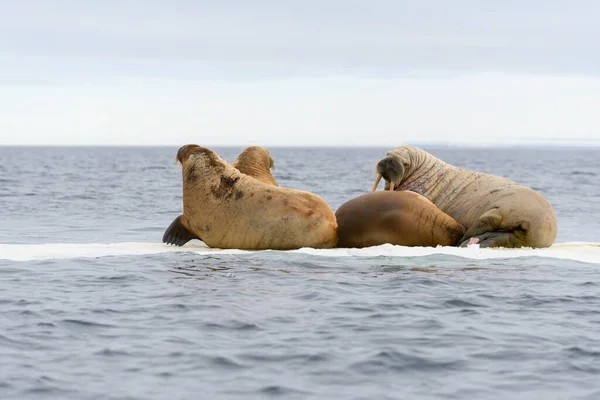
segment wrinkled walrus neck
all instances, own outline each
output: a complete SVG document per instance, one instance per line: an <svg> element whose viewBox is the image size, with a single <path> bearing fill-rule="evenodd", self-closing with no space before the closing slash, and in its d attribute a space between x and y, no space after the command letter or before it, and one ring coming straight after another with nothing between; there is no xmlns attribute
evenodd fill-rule
<svg viewBox="0 0 600 400"><path fill-rule="evenodd" d="M231 165L243 174L247 175L263 183L276 186L278 185L271 173L270 169L274 166L274 162L268 151L264 148L257 146L250 146L241 152Z"/></svg>
<svg viewBox="0 0 600 400"><path fill-rule="evenodd" d="M412 177L415 172L423 168L427 162L429 158L427 154L422 150L416 147L412 146L404 146L388 152L388 155L395 157L403 163L405 169L403 182L399 182L400 184L407 180L408 178Z"/></svg>
<svg viewBox="0 0 600 400"><path fill-rule="evenodd" d="M460 177L461 170L440 160L429 158L421 164L421 169L415 171L407 175L399 190L410 190L421 194L427 198L440 208L444 209L446 205L452 203L456 197L462 192L462 188L467 186L472 182ZM457 188L448 192L448 187Z"/></svg>
<svg viewBox="0 0 600 400"><path fill-rule="evenodd" d="M215 213L219 213L222 205L232 201L238 201L240 197L238 188L240 183L251 178L244 175L235 169L228 166L220 169L223 172L217 173L211 169L204 168L205 173L198 173L196 180L184 180L183 189L183 214L192 225L194 231L201 237L206 234L205 230L210 230L210 224L197 223L200 221L205 221L212 218Z"/></svg>
<svg viewBox="0 0 600 400"><path fill-rule="evenodd" d="M270 172L269 165L261 163L260 165L256 163L247 163L243 162L237 163L234 162L233 166L238 169L242 173L248 175L255 179L267 184L278 186L276 181Z"/></svg>
<svg viewBox="0 0 600 400"><path fill-rule="evenodd" d="M183 185L192 188L205 184L212 179L211 177L216 173L223 173L224 169L222 165L213 159L206 159L203 157L196 156L192 154L188 159L183 161L182 168Z"/></svg>
<svg viewBox="0 0 600 400"><path fill-rule="evenodd" d="M432 156L428 153L416 147L410 146L402 146L388 152L388 155L402 161L405 167L405 173L399 185L396 185L396 190L407 190L416 192L424 196L441 208L453 201L455 196L459 194L460 190L455 193L448 193L445 189L449 183L457 179L460 174L460 169ZM464 182L466 186L470 182ZM386 182L386 190L389 185Z"/></svg>

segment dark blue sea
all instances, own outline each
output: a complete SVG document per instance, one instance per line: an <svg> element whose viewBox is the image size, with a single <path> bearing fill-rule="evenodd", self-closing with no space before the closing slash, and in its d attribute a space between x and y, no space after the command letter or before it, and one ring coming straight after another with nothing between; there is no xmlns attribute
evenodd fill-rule
<svg viewBox="0 0 600 400"><path fill-rule="evenodd" d="M182 208L181 171L175 161L176 148L66 148L0 147L0 399L591 399L600 399L600 148L469 148L435 147L425 149L453 165L504 176L536 189L548 198L557 213L559 230L555 246L548 249L409 248L387 245L364 249L273 251L256 252L210 249L197 240L179 249L161 244L162 233ZM375 179L374 167L389 148L268 148L275 159L274 176L282 186L312 191L325 199L334 210L347 200L369 191ZM214 148L229 163L243 148Z"/></svg>

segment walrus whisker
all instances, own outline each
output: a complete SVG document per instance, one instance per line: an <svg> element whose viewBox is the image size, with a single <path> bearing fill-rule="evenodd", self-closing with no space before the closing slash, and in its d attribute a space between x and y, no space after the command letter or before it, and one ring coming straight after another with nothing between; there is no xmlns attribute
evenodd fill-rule
<svg viewBox="0 0 600 400"><path fill-rule="evenodd" d="M380 181L382 177L382 174L378 174L378 175L372 189L372 192L376 191L377 187L378 186Z"/></svg>

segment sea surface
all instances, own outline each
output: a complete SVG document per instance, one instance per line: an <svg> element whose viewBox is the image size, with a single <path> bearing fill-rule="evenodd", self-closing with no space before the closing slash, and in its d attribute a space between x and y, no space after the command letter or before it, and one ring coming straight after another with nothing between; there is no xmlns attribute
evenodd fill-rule
<svg viewBox="0 0 600 400"><path fill-rule="evenodd" d="M256 252L210 249L197 240L179 249L161 244L162 233L182 209L181 171L175 161L176 148L66 148L0 147L0 399L591 399L600 399L600 148L469 148L435 147L425 149L453 165L505 176L535 189L547 197L557 213L559 231L555 246L542 250L409 248L387 245L364 249L273 251ZM375 178L374 167L389 148L268 148L275 159L274 176L282 186L312 191L325 199L334 210L344 202L370 190ZM214 148L229 163L243 148Z"/></svg>

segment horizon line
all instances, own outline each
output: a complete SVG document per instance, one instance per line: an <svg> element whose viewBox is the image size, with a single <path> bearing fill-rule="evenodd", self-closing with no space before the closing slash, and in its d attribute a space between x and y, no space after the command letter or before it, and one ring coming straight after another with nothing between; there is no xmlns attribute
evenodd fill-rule
<svg viewBox="0 0 600 400"><path fill-rule="evenodd" d="M510 143L454 143L436 142L414 143L379 144L375 145L366 144L364 145L354 145L312 144L253 144L244 143L236 144L203 144L204 147L236 148L240 147L257 146L273 148L394 148L405 145L409 145L417 147L442 148L471 148L475 149L484 148L596 148L600 147L600 141L589 141L575 139L569 142L538 142ZM112 148L177 148L189 143L181 144L92 144L0 144L0 148Z"/></svg>

